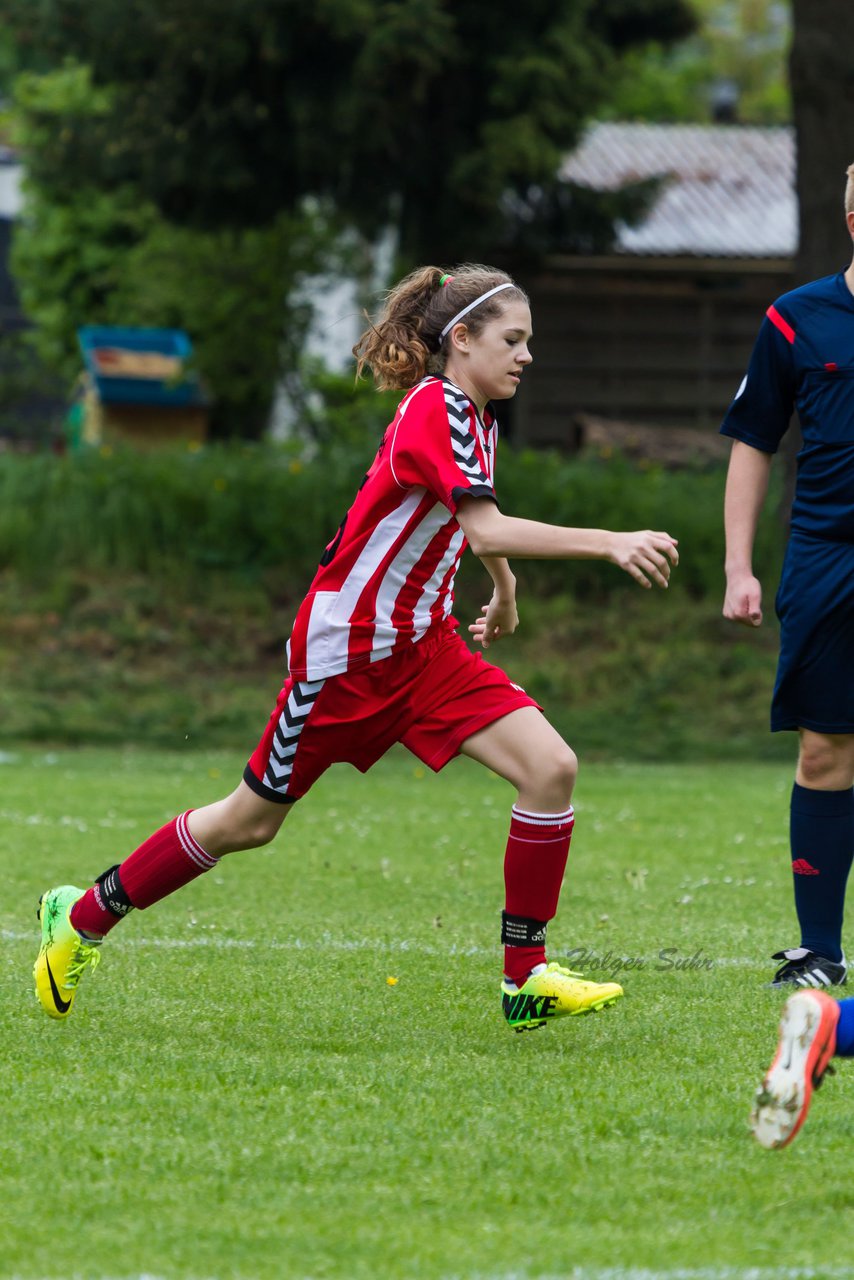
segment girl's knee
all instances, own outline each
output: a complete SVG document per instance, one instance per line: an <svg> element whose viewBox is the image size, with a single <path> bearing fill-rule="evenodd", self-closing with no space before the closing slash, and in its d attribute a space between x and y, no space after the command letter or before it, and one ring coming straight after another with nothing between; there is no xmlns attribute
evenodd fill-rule
<svg viewBox="0 0 854 1280"><path fill-rule="evenodd" d="M194 811L190 818L190 828L192 833L206 851L214 856L262 847L270 843L279 831L287 811L284 806L265 805L261 807L253 802L247 803L245 797L238 794L200 810Z"/></svg>
<svg viewBox="0 0 854 1280"><path fill-rule="evenodd" d="M566 743L561 743L546 754L531 762L528 779L524 787L524 795L536 797L535 804L544 812L557 812L569 806L578 773L578 760L573 750Z"/></svg>
<svg viewBox="0 0 854 1280"><path fill-rule="evenodd" d="M272 842L281 827L281 820L265 818L255 818L249 821L244 822L235 834L241 841L239 847L245 849L251 849L263 847Z"/></svg>
<svg viewBox="0 0 854 1280"><path fill-rule="evenodd" d="M554 764L554 779L556 784L568 789L570 798L576 782L578 771L578 759L574 751L567 745L563 743L563 750L556 753Z"/></svg>

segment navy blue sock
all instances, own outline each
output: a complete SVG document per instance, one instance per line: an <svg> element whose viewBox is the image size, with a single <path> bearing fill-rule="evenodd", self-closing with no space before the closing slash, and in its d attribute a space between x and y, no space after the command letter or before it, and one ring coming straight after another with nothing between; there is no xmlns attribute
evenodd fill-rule
<svg viewBox="0 0 854 1280"><path fill-rule="evenodd" d="M801 929L801 945L833 961L842 959L841 936L846 885L854 851L854 788L838 791L821 791L805 788L795 783L792 790L790 814L790 836L796 910Z"/></svg>
<svg viewBox="0 0 854 1280"><path fill-rule="evenodd" d="M840 1015L837 1027L837 1034L836 1055L844 1057L854 1057L854 999L849 998L839 1002L840 1008Z"/></svg>

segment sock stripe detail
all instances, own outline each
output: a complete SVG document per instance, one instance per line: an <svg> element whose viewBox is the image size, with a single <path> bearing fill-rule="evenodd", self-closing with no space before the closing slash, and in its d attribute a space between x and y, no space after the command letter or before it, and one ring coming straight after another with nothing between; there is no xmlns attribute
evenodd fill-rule
<svg viewBox="0 0 854 1280"><path fill-rule="evenodd" d="M559 813L540 813L523 810L514 805L511 810L513 819L526 824L536 826L556 826L565 824L574 818L574 809L571 804L566 811Z"/></svg>
<svg viewBox="0 0 854 1280"><path fill-rule="evenodd" d="M176 821L176 833L184 852L193 863L204 870L208 870L214 867L218 860L207 853L195 839L190 832L187 823L190 810L178 817Z"/></svg>
<svg viewBox="0 0 854 1280"><path fill-rule="evenodd" d="M530 839L514 834L513 838L515 843L522 845L528 844L534 846L539 850L543 850L548 846L552 844L558 844L562 845L566 843L568 832L563 832L556 835L550 839Z"/></svg>

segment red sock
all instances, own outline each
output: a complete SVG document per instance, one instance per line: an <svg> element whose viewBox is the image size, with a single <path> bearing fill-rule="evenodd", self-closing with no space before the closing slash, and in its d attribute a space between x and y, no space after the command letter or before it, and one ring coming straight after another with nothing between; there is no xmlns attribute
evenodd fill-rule
<svg viewBox="0 0 854 1280"><path fill-rule="evenodd" d="M543 923L542 942L525 945L505 945L504 971L508 979L518 985L522 984L535 966L546 962L545 943L545 925L556 913L574 822L574 812L572 806L560 814L542 814L527 812L514 805L504 864L505 886L505 915Z"/></svg>
<svg viewBox="0 0 854 1280"><path fill-rule="evenodd" d="M189 811L174 819L158 830L122 862L117 869L121 888L131 907L143 909L152 905L216 865L217 860L206 853L190 833L187 823ZM73 928L88 934L103 935L110 931L123 917L110 909L102 894L100 883L95 883L72 908L69 917Z"/></svg>

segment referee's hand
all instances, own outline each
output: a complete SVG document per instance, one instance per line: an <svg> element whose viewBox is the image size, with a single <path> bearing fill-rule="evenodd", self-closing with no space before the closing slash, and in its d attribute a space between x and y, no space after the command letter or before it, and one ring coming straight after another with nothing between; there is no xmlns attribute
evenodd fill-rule
<svg viewBox="0 0 854 1280"><path fill-rule="evenodd" d="M728 579L724 603L722 612L725 618L746 626L757 627L761 625L763 616L761 604L762 594L761 583L751 574L741 574Z"/></svg>

